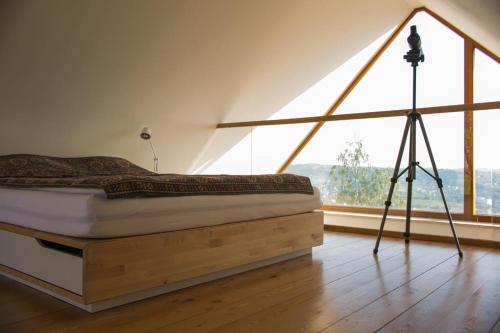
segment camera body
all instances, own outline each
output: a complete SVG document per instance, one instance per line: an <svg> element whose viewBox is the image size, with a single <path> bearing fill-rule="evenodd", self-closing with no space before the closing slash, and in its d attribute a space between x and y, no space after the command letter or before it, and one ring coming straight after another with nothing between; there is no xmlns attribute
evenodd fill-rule
<svg viewBox="0 0 500 333"><path fill-rule="evenodd" d="M420 37L417 32L417 28L414 24L411 28L411 33L407 39L410 49L403 57L407 62L411 63L413 67L417 67L419 62L423 62L425 58L421 46L421 41Z"/></svg>

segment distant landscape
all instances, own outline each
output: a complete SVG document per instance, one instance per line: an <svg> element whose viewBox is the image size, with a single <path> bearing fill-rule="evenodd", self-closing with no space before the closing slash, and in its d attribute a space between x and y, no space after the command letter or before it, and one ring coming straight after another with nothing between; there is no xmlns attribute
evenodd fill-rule
<svg viewBox="0 0 500 333"><path fill-rule="evenodd" d="M321 190L323 202L327 204L372 207L383 207L390 185L393 169L358 165L351 167L345 165L329 165L311 163L290 165L287 172L308 176L314 185ZM500 170L476 170L476 209L478 213L487 214L500 214ZM435 180L418 169L416 180L413 186L413 207L416 209L434 211L443 211L444 207ZM464 192L463 169L438 169L443 182L444 189L448 205L453 212L463 212L463 196ZM404 174L399 180L394 194L392 207L405 209L407 183Z"/></svg>

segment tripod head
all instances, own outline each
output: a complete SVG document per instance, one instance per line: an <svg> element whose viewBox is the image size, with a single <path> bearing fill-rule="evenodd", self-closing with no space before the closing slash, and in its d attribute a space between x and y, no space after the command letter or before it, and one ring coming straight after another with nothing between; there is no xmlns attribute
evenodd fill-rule
<svg viewBox="0 0 500 333"><path fill-rule="evenodd" d="M411 28L411 33L407 39L410 49L403 57L407 62L411 63L412 67L417 67L419 62L424 60L424 56L423 51L421 47L421 41L420 37L417 32L417 28L414 24Z"/></svg>

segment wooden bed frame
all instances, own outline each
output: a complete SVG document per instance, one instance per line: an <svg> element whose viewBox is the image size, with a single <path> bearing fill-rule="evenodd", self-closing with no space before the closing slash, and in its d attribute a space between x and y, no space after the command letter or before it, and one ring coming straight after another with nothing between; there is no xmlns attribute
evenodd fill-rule
<svg viewBox="0 0 500 333"><path fill-rule="evenodd" d="M0 273L91 312L98 311L249 270L310 253L312 248L323 243L323 212L316 211L301 214L177 231L127 237L100 239L74 238L35 230L0 222Z"/></svg>

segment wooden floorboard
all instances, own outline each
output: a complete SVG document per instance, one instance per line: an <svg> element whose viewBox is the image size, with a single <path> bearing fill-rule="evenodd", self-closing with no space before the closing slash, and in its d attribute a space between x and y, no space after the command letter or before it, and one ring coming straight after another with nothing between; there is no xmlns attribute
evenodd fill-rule
<svg viewBox="0 0 500 333"><path fill-rule="evenodd" d="M401 313L401 309L407 309L416 304L427 305L426 309L431 309L440 313L440 316L432 316L430 312L416 320L413 314L401 317L399 322L401 326L397 325L390 325L380 331L391 332L405 330L411 327L413 332L422 332L433 327L432 319L439 321L443 312L443 301L449 302L442 299L430 304L423 300L434 292L446 289L445 285L453 285L459 288L454 290L456 296L461 295L464 291L457 292L462 288L466 288L478 274L474 270L487 253L482 252L478 253L469 251L467 256L457 264L456 260L448 260L442 264L428 271L398 288L388 293L329 327L325 332L347 332L376 331ZM458 280L464 283L457 283ZM453 302L457 300L449 299Z"/></svg>
<svg viewBox="0 0 500 333"><path fill-rule="evenodd" d="M453 245L420 241L414 241L407 248L402 240L386 238L382 241L378 257L372 255L374 236L326 232L324 245L314 250L313 254L249 272L94 314L90 314L9 279L0 276L0 332L274 332L500 332L500 251L477 247L464 247L465 258L459 259Z"/></svg>
<svg viewBox="0 0 500 333"><path fill-rule="evenodd" d="M463 304L470 303L475 293L484 286L497 289L491 296L496 295L500 301L500 296L498 296L500 277L500 272L494 263L498 264L498 254L490 253L483 257L475 256L474 262L470 261L466 268L461 267L459 272L445 283L421 300L410 307L393 320L380 329L380 332L392 332L396 331L415 332L436 330L442 323L447 322L446 318L455 312ZM482 322L493 320L492 327L496 319L494 314L487 311L478 315L484 315L490 319L484 318ZM472 311L461 318L457 318L457 322L466 322L473 313ZM448 323L447 326L451 328L453 323ZM493 303L491 310L495 311ZM487 301L489 296L482 299Z"/></svg>
<svg viewBox="0 0 500 333"><path fill-rule="evenodd" d="M370 302L416 275L422 273L452 256L451 251L438 251L434 249L423 248L416 244L409 253L403 253L399 256L385 261L381 261L363 270L357 271L341 279L326 283L319 288L302 293L298 296L278 304L225 326L217 328L216 331L230 332L236 330L246 332L288 332L292 331L311 332L316 332L332 324L351 313L366 303ZM204 324L213 324L208 320ZM365 255L370 255L368 251ZM192 325L193 321L188 324Z"/></svg>

